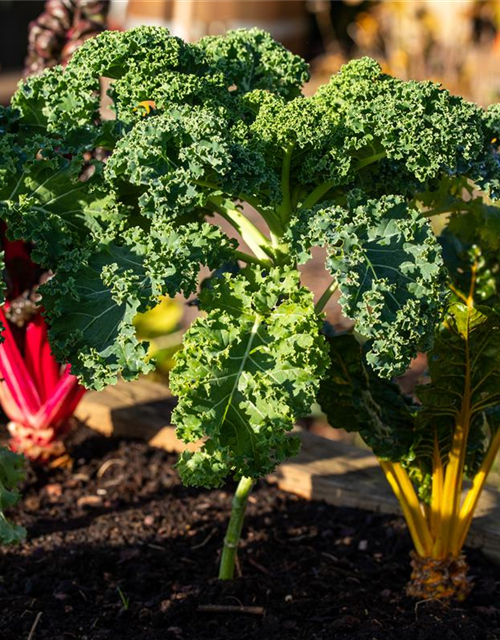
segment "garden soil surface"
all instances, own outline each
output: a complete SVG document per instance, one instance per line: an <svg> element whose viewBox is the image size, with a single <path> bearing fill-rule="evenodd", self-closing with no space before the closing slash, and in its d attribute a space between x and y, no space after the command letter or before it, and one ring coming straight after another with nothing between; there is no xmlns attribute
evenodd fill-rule
<svg viewBox="0 0 500 640"><path fill-rule="evenodd" d="M29 530L27 543L0 551L0 640L268 640L411 640L500 640L500 568L478 551L467 551L475 586L467 603L446 605L436 602L414 602L403 594L409 575L410 540L402 519L299 499L260 481L250 500L240 553L239 578L223 583L216 579L219 554L230 507L230 489L208 491L183 488L173 468L174 457L143 443L103 438L81 427L71 439L69 447L74 460L73 470L30 471L21 504L10 515Z"/></svg>

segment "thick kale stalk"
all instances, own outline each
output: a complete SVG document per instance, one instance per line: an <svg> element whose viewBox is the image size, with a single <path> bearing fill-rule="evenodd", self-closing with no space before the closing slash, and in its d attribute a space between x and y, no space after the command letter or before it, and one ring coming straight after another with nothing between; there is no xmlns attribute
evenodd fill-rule
<svg viewBox="0 0 500 640"><path fill-rule="evenodd" d="M123 376L129 380L150 369L146 345L136 338L134 316L155 306L162 296L191 295L198 291L200 266L214 272L198 294L203 315L189 329L171 377L171 388L180 398L173 418L184 442L201 442L199 450L182 455L178 468L185 482L219 487L228 476L249 484L298 450L297 440L289 435L297 419L308 414L328 365L327 346L321 330L323 306L336 288L340 289L340 302L365 343L367 363L373 372L386 377L402 374L417 351L430 349L443 306L446 279L440 247L424 215L440 192L462 203L459 192L448 193L450 182L469 181L494 190L497 170L483 111L430 83L401 82L383 75L375 62L365 59L348 64L311 98L302 97L301 88L308 76L307 65L260 30L238 31L188 44L158 28L143 27L123 33L105 33L80 47L64 70L58 67L23 83L9 108L0 112L0 213L13 237L36 243L32 258L56 276L41 289L53 351L88 386L99 389ZM297 265L308 260L315 246L326 247L331 284L314 307L313 295L301 285ZM100 79L111 79L112 112L104 117L100 102ZM233 228L233 240L217 224L221 217ZM238 517L229 539L234 545L242 524ZM247 215L252 206L263 223L256 225Z"/></svg>
<svg viewBox="0 0 500 640"><path fill-rule="evenodd" d="M219 579L224 580L231 580L234 576L235 564L237 551L244 521L245 512L247 501L253 486L253 482L251 478L242 478L239 482L233 498L231 515L226 535L224 540L219 572Z"/></svg>

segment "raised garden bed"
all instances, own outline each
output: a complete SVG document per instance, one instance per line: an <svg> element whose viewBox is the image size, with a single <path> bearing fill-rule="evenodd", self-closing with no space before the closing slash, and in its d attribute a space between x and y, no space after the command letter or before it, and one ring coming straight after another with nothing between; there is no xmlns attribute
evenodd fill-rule
<svg viewBox="0 0 500 640"><path fill-rule="evenodd" d="M408 557L411 544L402 518L302 499L261 481L250 500L240 556L240 578L224 584L215 579L219 551L229 513L230 490L207 491L182 488L172 464L176 458L163 450L136 441L104 437L82 427L72 437L70 448L75 460L74 469L30 474L22 501L14 517L29 528L29 540L20 547L3 549L0 564L0 596L3 606L0 639L136 640L252 638L366 640L458 638L484 640L500 638L499 596L500 568L477 550L467 551L476 586L466 604L446 606L437 602L418 603L402 595L409 574Z"/></svg>
<svg viewBox="0 0 500 640"><path fill-rule="evenodd" d="M310 500L321 500L336 506L362 508L390 514L400 513L400 506L381 471L378 462L371 452L345 443L320 437L304 431L300 433L302 444L299 455L281 465L276 474L268 479L278 483L279 488ZM181 452L186 446L175 437L175 429L168 423L174 402L166 386L141 379L131 383L121 383L101 393L88 393L77 410L77 416L91 428L109 436L140 438L151 444L171 452ZM485 489L481 497L469 538L469 544L480 548L490 557L500 560L500 495L493 489Z"/></svg>

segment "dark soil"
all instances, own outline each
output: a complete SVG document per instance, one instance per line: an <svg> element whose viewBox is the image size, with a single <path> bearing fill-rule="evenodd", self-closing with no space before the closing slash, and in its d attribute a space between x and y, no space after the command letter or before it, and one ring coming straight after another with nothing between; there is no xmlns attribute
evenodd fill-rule
<svg viewBox="0 0 500 640"><path fill-rule="evenodd" d="M241 578L223 584L214 578L231 498L229 490L207 491L182 488L172 465L174 457L141 443L101 438L81 428L71 444L75 463L73 471L61 470L30 472L22 503L12 516L29 529L29 540L22 546L0 551L0 640L226 640L327 640L481 640L500 639L500 569L478 551L468 551L475 587L467 603L448 606L435 602L414 602L403 595L408 576L410 543L404 523L398 518L301 500L261 481L251 498L240 557ZM259 607L255 613L199 611L206 605ZM30 633L38 614L42 613L32 637Z"/></svg>

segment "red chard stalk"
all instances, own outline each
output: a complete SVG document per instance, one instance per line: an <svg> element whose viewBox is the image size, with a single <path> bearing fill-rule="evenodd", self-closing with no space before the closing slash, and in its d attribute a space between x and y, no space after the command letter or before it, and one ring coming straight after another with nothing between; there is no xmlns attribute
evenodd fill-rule
<svg viewBox="0 0 500 640"><path fill-rule="evenodd" d="M8 241L5 236L6 226L2 225L1 233L6 268L4 273L7 284L7 301L0 309L0 322L4 328L3 335L4 340L0 345L0 403L9 420L8 428L11 435L10 449L24 454L27 458L43 462L61 457L64 453L63 438L70 428L72 415L85 390L70 372L70 365L61 366L52 355L47 335L47 326L37 302L40 296L37 292L38 284L49 278L49 274L45 273L31 261L28 244L20 241Z"/></svg>
<svg viewBox="0 0 500 640"><path fill-rule="evenodd" d="M53 357L47 337L47 325L39 312L24 324L24 352L20 349L7 317L10 303L6 303L4 309L0 309L0 319L4 327L4 341L0 347L0 402L9 420L8 429L11 435L11 449L23 453L27 458L43 462L61 457L65 452L62 439L70 428L72 415L85 390L70 372L70 365L60 366Z"/></svg>

